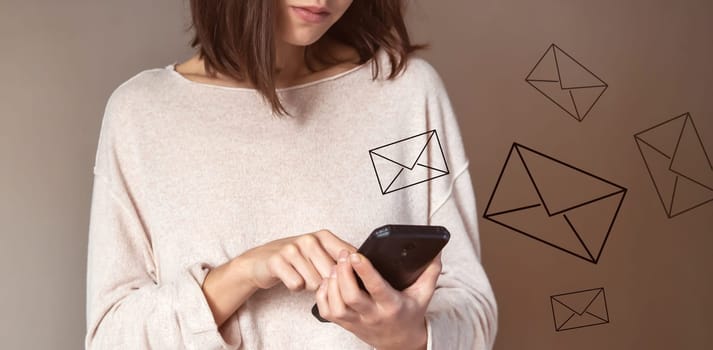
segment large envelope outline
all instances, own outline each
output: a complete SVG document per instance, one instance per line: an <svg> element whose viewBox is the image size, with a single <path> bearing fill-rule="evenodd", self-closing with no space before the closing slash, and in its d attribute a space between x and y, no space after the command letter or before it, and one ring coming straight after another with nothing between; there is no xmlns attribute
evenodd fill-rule
<svg viewBox="0 0 713 350"><path fill-rule="evenodd" d="M668 217L671 218L713 201L713 166L706 152L702 141L690 114L685 113L633 135L660 200Z"/></svg>
<svg viewBox="0 0 713 350"><path fill-rule="evenodd" d="M581 122L589 113L608 87L606 83L587 68L557 46L552 44L526 77L526 81L532 86L575 119Z"/></svg>
<svg viewBox="0 0 713 350"><path fill-rule="evenodd" d="M369 153L380 188L383 195L441 177L450 174L441 144L435 129L412 136L369 150Z"/></svg>
<svg viewBox="0 0 713 350"><path fill-rule="evenodd" d="M609 181L515 142L510 151L485 210L484 218L560 250L595 264L598 262L615 221L627 190Z"/></svg>
<svg viewBox="0 0 713 350"><path fill-rule="evenodd" d="M555 328L556 331L561 331L609 323L608 306L607 308L605 293L603 287L550 296Z"/></svg>

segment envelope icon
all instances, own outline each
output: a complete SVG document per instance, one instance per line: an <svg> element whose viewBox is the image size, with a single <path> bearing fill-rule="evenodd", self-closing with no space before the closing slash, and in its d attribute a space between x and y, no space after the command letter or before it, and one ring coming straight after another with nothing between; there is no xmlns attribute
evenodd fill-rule
<svg viewBox="0 0 713 350"><path fill-rule="evenodd" d="M688 112L635 134L635 139L655 188L668 217L671 218L707 203L713 201L713 167L701 140L692 118Z"/></svg>
<svg viewBox="0 0 713 350"><path fill-rule="evenodd" d="M552 44L530 72L526 78L527 82L571 116L581 122L587 115L608 87L606 83L564 51L554 44Z"/></svg>
<svg viewBox="0 0 713 350"><path fill-rule="evenodd" d="M426 132L396 141L370 150L369 153L382 194L386 194L450 174L448 168L443 150L439 139L436 130L431 130Z"/></svg>
<svg viewBox="0 0 713 350"><path fill-rule="evenodd" d="M597 288L580 291L556 295L550 297L556 331L560 331L592 326L609 323L609 318L604 289L602 288Z"/></svg>
<svg viewBox="0 0 713 350"><path fill-rule="evenodd" d="M622 203L627 190L611 182L522 145L514 143L510 151L485 210L484 218L560 250L596 264L598 262Z"/></svg>

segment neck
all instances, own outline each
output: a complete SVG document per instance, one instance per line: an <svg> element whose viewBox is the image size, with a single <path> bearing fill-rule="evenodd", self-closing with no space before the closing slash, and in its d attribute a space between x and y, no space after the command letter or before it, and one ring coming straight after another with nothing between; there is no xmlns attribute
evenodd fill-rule
<svg viewBox="0 0 713 350"><path fill-rule="evenodd" d="M290 82L296 80L309 72L304 58L305 46L293 45L281 42L276 44L276 74L275 79L277 85L289 85Z"/></svg>

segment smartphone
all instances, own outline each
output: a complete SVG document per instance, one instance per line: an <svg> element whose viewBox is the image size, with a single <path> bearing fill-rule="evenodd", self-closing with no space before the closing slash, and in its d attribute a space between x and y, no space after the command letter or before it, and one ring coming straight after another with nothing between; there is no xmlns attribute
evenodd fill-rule
<svg viewBox="0 0 713 350"><path fill-rule="evenodd" d="M375 229L363 243L357 251L367 258L384 279L395 289L400 291L405 289L415 282L428 265L438 254L450 239L450 233L445 227L439 226L415 225L386 225ZM322 322L330 322L320 316L316 303L312 309L313 316ZM362 290L366 291L362 281L355 272L357 283Z"/></svg>

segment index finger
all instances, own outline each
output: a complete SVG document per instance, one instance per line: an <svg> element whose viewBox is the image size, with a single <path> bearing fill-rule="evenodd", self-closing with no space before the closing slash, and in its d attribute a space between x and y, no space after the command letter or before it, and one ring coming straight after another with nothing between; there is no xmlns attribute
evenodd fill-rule
<svg viewBox="0 0 713 350"><path fill-rule="evenodd" d="M347 242L341 239L328 230L321 230L314 233L314 234L319 240L321 244L325 250L335 261L338 260L339 254L342 250L346 250L350 253L356 252L358 248L356 248Z"/></svg>

